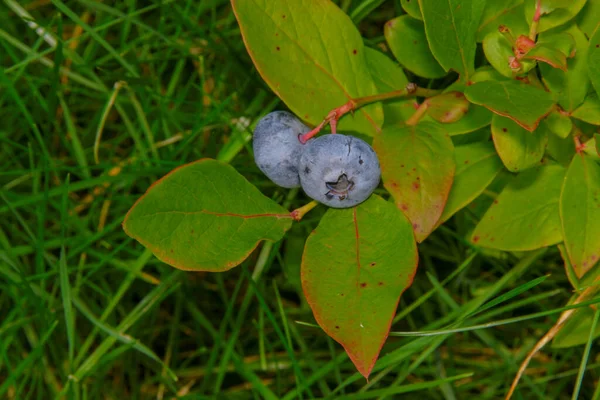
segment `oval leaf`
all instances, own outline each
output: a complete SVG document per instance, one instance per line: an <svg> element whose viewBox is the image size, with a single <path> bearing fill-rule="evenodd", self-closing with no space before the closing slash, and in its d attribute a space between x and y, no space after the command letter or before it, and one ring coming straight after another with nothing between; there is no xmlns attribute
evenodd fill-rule
<svg viewBox="0 0 600 400"><path fill-rule="evenodd" d="M421 13L421 11L419 5L418 0L401 0L401 5L405 12L412 17L421 20L423 19Z"/></svg>
<svg viewBox="0 0 600 400"><path fill-rule="evenodd" d="M573 117L588 123L595 125L600 125L600 100L597 94L595 93L587 97L582 105L575 110L571 115Z"/></svg>
<svg viewBox="0 0 600 400"><path fill-rule="evenodd" d="M489 33L498 31L500 26L508 27L514 38L524 34L528 34L529 28L528 22L525 18L524 5L524 0L495 0L485 2L486 4L477 34L477 41L481 42Z"/></svg>
<svg viewBox="0 0 600 400"><path fill-rule="evenodd" d="M366 65L363 41L358 31L348 16L331 1L315 0L282 0L274 2L270 0L247 1L243 0L232 0L232 4L248 51L258 71L274 92L301 118L314 125L320 123L328 112L354 98L375 94L375 87ZM383 118L381 104L374 104L357 110L353 117L341 118L338 129L373 135L381 125Z"/></svg>
<svg viewBox="0 0 600 400"><path fill-rule="evenodd" d="M573 0L567 1L561 0L557 2L556 0L541 0L542 13L537 30L539 32L543 32L563 24L575 17L581 11L587 0ZM525 13L527 21L532 21L535 13L536 1L525 1Z"/></svg>
<svg viewBox="0 0 600 400"><path fill-rule="evenodd" d="M398 61L407 69L417 75L427 78L439 78L445 76L446 72L439 64L431 52L425 35L424 26L422 22L407 15L404 15L389 21L385 24L384 31L386 40L392 52Z"/></svg>
<svg viewBox="0 0 600 400"><path fill-rule="evenodd" d="M162 261L178 269L201 271L224 271L241 263L262 240L278 241L292 224L292 217L288 211L264 195L231 166L211 159L205 159L177 168L152 185L148 190L135 204L125 218L123 225L125 232L149 249Z"/></svg>
<svg viewBox="0 0 600 400"><path fill-rule="evenodd" d="M600 257L600 165L589 157L579 153L573 159L567 171L560 200L560 209L565 245L570 262L578 277L581 277L597 263Z"/></svg>
<svg viewBox="0 0 600 400"><path fill-rule="evenodd" d="M366 59L372 76L379 93L384 93L389 92L406 87L408 81L403 71L397 63L381 52L370 48L366 48ZM414 99L397 99L395 100L387 101L383 104L384 116L384 123L388 125L404 121L410 117L415 111L418 104Z"/></svg>
<svg viewBox="0 0 600 400"><path fill-rule="evenodd" d="M551 94L535 87L515 80L507 80L505 81L487 81L479 82L467 87L465 94L470 101L486 107L495 113L510 118L527 130L534 131L543 117L544 117L551 111L555 104L555 100Z"/></svg>
<svg viewBox="0 0 600 400"><path fill-rule="evenodd" d="M446 221L458 211L466 206L481 194L490 184L502 169L503 165L492 143L488 142L478 142L455 147L456 171L453 184L445 207L441 218L438 225Z"/></svg>
<svg viewBox="0 0 600 400"><path fill-rule="evenodd" d="M558 204L565 171L563 167L554 164L541 166L522 172L507 185L482 218L472 235L472 242L482 246L507 251L528 251L555 244L562 241L561 227Z"/></svg>
<svg viewBox="0 0 600 400"><path fill-rule="evenodd" d="M468 81L473 73L476 48L476 35L486 2L479 0L449 0L440 2L439 0L419 0L422 15L428 40L433 54L440 64L446 71L453 70L459 74L464 82Z"/></svg>
<svg viewBox="0 0 600 400"><path fill-rule="evenodd" d="M498 115L494 115L491 128L493 141L498 154L509 171L516 172L535 166L543 157L548 140L546 129L541 127L532 132L527 131L510 119Z"/></svg>
<svg viewBox="0 0 600 400"><path fill-rule="evenodd" d="M374 146L380 161L384 186L392 195L398 208L403 211L412 223L417 241L422 242L434 229L444 209L453 180L455 169L454 148L451 140L445 131L438 125L426 122L422 122L415 126L406 126L383 129L382 134L375 137Z"/></svg>
<svg viewBox="0 0 600 400"><path fill-rule="evenodd" d="M589 43L588 60L587 67L588 65L589 76L592 83L597 93L600 93L600 28L597 27L595 33L590 39Z"/></svg>
<svg viewBox="0 0 600 400"><path fill-rule="evenodd" d="M555 110L548 115L544 120L544 122L541 126L545 126L553 133L560 138L563 139L567 138L571 132L573 128L573 123L570 117L561 112Z"/></svg>
<svg viewBox="0 0 600 400"><path fill-rule="evenodd" d="M576 52L574 57L568 60L568 69L566 72L552 67L546 64L539 65L543 80L549 90L557 95L558 103L567 111L572 111L580 105L584 100L587 94L590 84L588 73L587 58L589 45L588 41L583 32L574 25L566 30L563 34L568 34L574 40ZM558 35L552 34L548 40Z"/></svg>
<svg viewBox="0 0 600 400"><path fill-rule="evenodd" d="M302 260L302 282L304 293L318 323L327 334L342 345L361 374L368 377L387 338L400 296L412 282L418 263L418 256L410 221L390 203L377 196L372 197L355 208L339 209L329 209L307 241Z"/></svg>
<svg viewBox="0 0 600 400"><path fill-rule="evenodd" d="M495 31L488 34L483 41L483 48L486 58L495 69L505 77L512 78L514 73L510 66L510 59L515 57L512 47L512 45L504 35L497 31Z"/></svg>

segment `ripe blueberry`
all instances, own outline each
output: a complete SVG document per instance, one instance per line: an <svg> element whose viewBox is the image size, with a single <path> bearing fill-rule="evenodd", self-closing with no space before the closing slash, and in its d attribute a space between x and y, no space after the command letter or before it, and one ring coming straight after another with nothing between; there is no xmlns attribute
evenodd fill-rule
<svg viewBox="0 0 600 400"><path fill-rule="evenodd" d="M338 208L345 208L354 206L366 200L379 184L381 171L377 155L370 145L356 137L340 134L328 134L308 141L300 158L299 169L302 188L308 196L331 207Z"/></svg>
<svg viewBox="0 0 600 400"><path fill-rule="evenodd" d="M285 111L276 111L270 113L261 119L254 130L253 139L253 148L255 161L261 171L271 180L278 185L287 188L300 187L298 172L298 161L304 147L297 136L311 130L292 114Z"/></svg>

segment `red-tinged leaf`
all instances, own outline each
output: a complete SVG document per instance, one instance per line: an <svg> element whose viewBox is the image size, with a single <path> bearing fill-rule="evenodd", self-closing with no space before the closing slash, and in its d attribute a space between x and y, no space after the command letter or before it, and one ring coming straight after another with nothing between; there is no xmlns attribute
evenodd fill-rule
<svg viewBox="0 0 600 400"><path fill-rule="evenodd" d="M595 93L590 95L585 99L584 103L575 110L571 115L571 116L575 118L594 125L600 125L600 100L597 94Z"/></svg>
<svg viewBox="0 0 600 400"><path fill-rule="evenodd" d="M541 165L541 166L524 171L512 179L489 208L475 229L471 238L472 242L481 246L507 251L528 251L556 244L562 241L561 225L559 211L559 200L565 169L558 164Z"/></svg>
<svg viewBox="0 0 600 400"><path fill-rule="evenodd" d="M423 22L407 15L403 15L387 22L384 27L384 32L386 40L393 54L403 67L416 74L426 78L439 78L446 75L446 71L440 65L431 52L425 33Z"/></svg>
<svg viewBox="0 0 600 400"><path fill-rule="evenodd" d="M398 208L403 211L412 223L417 241L421 242L432 232L444 209L453 180L455 170L454 149L452 142L448 135L440 125L427 122L421 122L415 126L390 127L383 129L381 135L375 136L374 145L380 161L384 186L392 195Z"/></svg>
<svg viewBox="0 0 600 400"><path fill-rule="evenodd" d="M573 159L567 171L560 200L560 210L564 240L570 262L578 277L581 277L595 265L600 258L600 165L589 156L582 154L578 154Z"/></svg>
<svg viewBox="0 0 600 400"><path fill-rule="evenodd" d="M508 28L514 37L528 33L529 29L528 22L525 18L523 0L496 0L492 1L487 1L477 34L477 41L480 42L490 33L498 30L500 26L504 26Z"/></svg>
<svg viewBox="0 0 600 400"><path fill-rule="evenodd" d="M510 119L495 114L492 121L492 136L496 150L502 161L508 170L512 172L518 172L532 167L538 164L543 157L548 140L546 129L544 123L533 132L527 131Z"/></svg>
<svg viewBox="0 0 600 400"><path fill-rule="evenodd" d="M560 69L567 72L567 59L566 55L556 48L541 44L542 45L537 45L529 51L527 53L524 57L524 59L528 59L546 63L554 68Z"/></svg>
<svg viewBox="0 0 600 400"><path fill-rule="evenodd" d="M327 334L343 346L359 372L367 379L386 339L401 295L412 282L418 263L418 255L410 222L394 205L375 195L355 208L339 209L329 209L307 241L302 260L302 282L304 293L318 323Z"/></svg>
<svg viewBox="0 0 600 400"><path fill-rule="evenodd" d="M357 29L348 16L330 0L231 0L233 9L238 21L245 45L258 71L270 87L298 117L314 125L320 123L329 111L347 102L351 99L375 94L376 90L367 66L363 41ZM375 103L366 107L362 107L352 115L341 118L338 129L358 132L372 136L378 131L384 119L381 104Z"/></svg>
<svg viewBox="0 0 600 400"><path fill-rule="evenodd" d="M536 87L514 80L506 80L504 81L485 81L476 83L468 87L465 91L466 98L472 102L486 107L495 113L509 118L513 120L524 128L530 131L534 131L540 122L552 109L556 102L553 96L549 93Z"/></svg>
<svg viewBox="0 0 600 400"><path fill-rule="evenodd" d="M176 268L197 271L224 271L241 263L262 240L276 241L281 239L293 222L289 212L263 194L232 167L216 160L204 159L177 168L151 186L148 190L135 204L125 218L123 225L125 232L149 249L162 261Z"/></svg>
<svg viewBox="0 0 600 400"><path fill-rule="evenodd" d="M456 171L453 184L443 213L438 225L444 222L461 209L465 207L483 192L495 178L502 169L503 165L492 143L488 142L477 142L455 147Z"/></svg>
<svg viewBox="0 0 600 400"><path fill-rule="evenodd" d="M460 76L463 82L468 82L475 70L476 35L486 2L479 0L448 0L444 1L434 0L419 0L419 3L427 37L431 50L438 62L446 71L451 70L456 71Z"/></svg>
<svg viewBox="0 0 600 400"><path fill-rule="evenodd" d="M510 61L514 56L512 45L504 35L497 31L495 31L488 34L483 40L483 48L486 58L495 69L505 77L512 78L514 74Z"/></svg>

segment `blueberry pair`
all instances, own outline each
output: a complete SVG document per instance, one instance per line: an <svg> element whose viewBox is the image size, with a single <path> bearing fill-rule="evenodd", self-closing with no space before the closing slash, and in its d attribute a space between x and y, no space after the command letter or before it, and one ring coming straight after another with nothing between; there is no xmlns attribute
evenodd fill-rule
<svg viewBox="0 0 600 400"><path fill-rule="evenodd" d="M338 208L352 207L366 200L378 185L380 180L380 165L376 154L369 144L356 137L340 134L328 134L309 140L303 145L298 136L311 130L292 114L284 111L275 111L261 119L254 130L253 143L255 161L262 172L277 185L287 188L301 187L308 196L331 207Z"/></svg>

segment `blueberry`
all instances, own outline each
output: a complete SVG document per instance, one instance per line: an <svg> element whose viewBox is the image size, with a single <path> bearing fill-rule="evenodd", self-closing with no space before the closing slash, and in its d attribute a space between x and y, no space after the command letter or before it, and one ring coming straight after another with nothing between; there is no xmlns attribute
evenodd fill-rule
<svg viewBox="0 0 600 400"><path fill-rule="evenodd" d="M354 206L366 200L379 184L381 172L377 155L370 145L356 137L340 134L328 134L308 141L300 158L299 169L302 188L308 196L331 207L338 208L345 208Z"/></svg>
<svg viewBox="0 0 600 400"><path fill-rule="evenodd" d="M276 111L268 114L260 120L254 131L253 138L253 146L255 162L263 173L276 184L285 188L292 188L300 186L298 167L299 158L304 146L298 139L298 135L310 131L310 128L305 125L291 113L284 111Z"/></svg>

